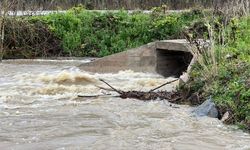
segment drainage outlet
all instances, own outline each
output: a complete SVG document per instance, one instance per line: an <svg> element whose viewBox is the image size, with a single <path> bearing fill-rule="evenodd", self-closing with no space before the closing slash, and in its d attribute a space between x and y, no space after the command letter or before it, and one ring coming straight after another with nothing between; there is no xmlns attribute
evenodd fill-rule
<svg viewBox="0 0 250 150"><path fill-rule="evenodd" d="M183 72L187 71L187 69L193 57L193 55L189 52L180 51L163 49L158 49L156 50L157 56L157 65L156 70L157 72L165 77L169 77L171 76L176 77L180 77L183 73Z"/></svg>

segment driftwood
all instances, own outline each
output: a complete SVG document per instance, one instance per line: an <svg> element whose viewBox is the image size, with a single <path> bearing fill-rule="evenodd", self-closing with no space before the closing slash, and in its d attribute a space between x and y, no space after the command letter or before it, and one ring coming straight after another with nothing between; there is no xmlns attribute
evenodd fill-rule
<svg viewBox="0 0 250 150"><path fill-rule="evenodd" d="M146 101L160 99L160 100L164 100L164 99L169 101L170 102L174 102L178 101L182 99L181 95L175 92L160 91L156 92L154 91L168 84L170 84L178 80L178 79L173 80L163 84L147 92L139 91L125 91L119 90L115 88L108 83L102 79L99 80L104 83L112 89L102 88L104 87L98 87L105 90L107 90L117 92L121 98L125 99L130 98Z"/></svg>
<svg viewBox="0 0 250 150"><path fill-rule="evenodd" d="M104 95L98 94L100 95L78 95L78 97L87 98L94 98L103 96L107 96L108 95Z"/></svg>

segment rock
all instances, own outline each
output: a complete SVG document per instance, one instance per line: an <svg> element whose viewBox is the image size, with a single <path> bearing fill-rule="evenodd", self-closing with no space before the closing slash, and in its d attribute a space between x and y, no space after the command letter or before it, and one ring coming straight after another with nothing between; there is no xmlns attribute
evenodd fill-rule
<svg viewBox="0 0 250 150"><path fill-rule="evenodd" d="M221 120L222 122L226 122L229 118L230 117L230 113L227 111L223 116Z"/></svg>
<svg viewBox="0 0 250 150"><path fill-rule="evenodd" d="M180 79L179 84L182 85L186 83L189 79L189 74L185 72L178 78Z"/></svg>
<svg viewBox="0 0 250 150"><path fill-rule="evenodd" d="M197 117L201 117L206 116L214 118L218 118L218 112L217 108L216 108L214 103L212 101L211 97L199 106L195 108L192 112Z"/></svg>
<svg viewBox="0 0 250 150"><path fill-rule="evenodd" d="M230 111L228 111L222 116L221 121L226 124L232 124L234 121L234 117L232 112Z"/></svg>

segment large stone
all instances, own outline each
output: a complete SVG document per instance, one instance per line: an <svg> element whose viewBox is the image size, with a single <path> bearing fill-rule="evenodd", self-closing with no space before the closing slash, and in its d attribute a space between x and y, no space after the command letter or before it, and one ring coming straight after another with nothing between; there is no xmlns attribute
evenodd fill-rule
<svg viewBox="0 0 250 150"><path fill-rule="evenodd" d="M211 97L199 106L197 107L192 111L195 116L197 117L201 117L206 116L214 118L218 118L218 112L217 108L216 108L214 103L211 98Z"/></svg>

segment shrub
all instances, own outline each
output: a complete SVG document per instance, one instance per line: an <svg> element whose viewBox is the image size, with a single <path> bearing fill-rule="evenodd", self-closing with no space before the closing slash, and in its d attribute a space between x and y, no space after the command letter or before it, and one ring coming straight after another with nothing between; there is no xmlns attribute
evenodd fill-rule
<svg viewBox="0 0 250 150"><path fill-rule="evenodd" d="M62 42L64 53L70 56L96 56L100 57L123 51L129 48L133 48L153 41L180 37L181 29L194 20L200 17L200 14L189 13L164 15L162 14L154 15L139 12L131 14L122 10L118 12L92 12L82 9L74 8L63 14L52 14L45 16L31 17L32 22L41 21L46 24L49 28Z"/></svg>
<svg viewBox="0 0 250 150"><path fill-rule="evenodd" d="M27 20L23 18L8 18L5 22L5 31L4 46L6 50L6 55L5 53L4 58L29 58L42 57L57 56L62 54L61 42L60 41L48 28L46 25L41 22L38 21L34 23L32 23Z"/></svg>

